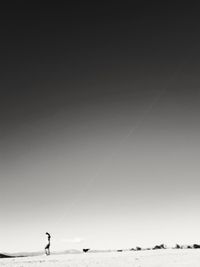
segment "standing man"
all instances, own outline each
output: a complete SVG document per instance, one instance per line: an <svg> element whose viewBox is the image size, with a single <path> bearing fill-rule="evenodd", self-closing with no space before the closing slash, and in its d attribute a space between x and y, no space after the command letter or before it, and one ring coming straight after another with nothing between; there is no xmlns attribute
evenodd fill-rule
<svg viewBox="0 0 200 267"><path fill-rule="evenodd" d="M48 239L48 243L45 248L45 251L46 255L50 255L50 241L51 237L49 233L47 231L46 234Z"/></svg>

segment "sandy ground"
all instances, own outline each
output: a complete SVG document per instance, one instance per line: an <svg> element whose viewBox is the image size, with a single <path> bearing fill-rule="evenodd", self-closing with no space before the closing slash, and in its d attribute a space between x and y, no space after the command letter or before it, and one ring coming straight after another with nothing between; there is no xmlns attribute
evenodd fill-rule
<svg viewBox="0 0 200 267"><path fill-rule="evenodd" d="M25 267L33 266L48 267L54 266L55 267L94 267L98 266L99 267L176 267L200 267L200 250L192 250L158 250L154 251L122 252L98 253L75 254L61 255L57 255L29 257L24 258L2 259L0 261L0 266L4 266L6 267L10 266Z"/></svg>

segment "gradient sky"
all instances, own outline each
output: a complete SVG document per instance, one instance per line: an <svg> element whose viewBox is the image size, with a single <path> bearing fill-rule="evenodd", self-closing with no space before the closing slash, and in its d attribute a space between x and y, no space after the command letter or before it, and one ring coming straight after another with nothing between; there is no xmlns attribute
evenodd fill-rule
<svg viewBox="0 0 200 267"><path fill-rule="evenodd" d="M101 6L95 4L91 6L70 4L64 6L44 5L2 5L1 24L0 64L1 74L0 89L0 207L1 212L0 229L0 251L27 251L42 250L46 242L45 231L52 233L52 250L89 247L96 249L129 248L137 246L150 246L160 243L173 244L178 243L200 243L200 215L199 211L200 195L199 165L200 151L200 80L199 76L200 62L199 10L197 6L171 5L150 6L141 4L133 6L122 6L117 4Z"/></svg>

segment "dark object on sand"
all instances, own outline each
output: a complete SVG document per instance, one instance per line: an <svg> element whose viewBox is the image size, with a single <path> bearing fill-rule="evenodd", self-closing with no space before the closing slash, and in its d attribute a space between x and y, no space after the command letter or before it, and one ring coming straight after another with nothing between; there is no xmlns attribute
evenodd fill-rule
<svg viewBox="0 0 200 267"><path fill-rule="evenodd" d="M157 249L165 249L165 245L163 244L159 245L157 245L153 248L154 250Z"/></svg>
<svg viewBox="0 0 200 267"><path fill-rule="evenodd" d="M90 249L88 247L87 249L83 249L83 253L84 251L85 253L89 251Z"/></svg>
<svg viewBox="0 0 200 267"><path fill-rule="evenodd" d="M195 245L194 243L193 248L196 249L200 248L200 245L196 244Z"/></svg>
<svg viewBox="0 0 200 267"><path fill-rule="evenodd" d="M45 253L46 255L50 255L50 242L51 236L47 231L46 234L48 238L48 243L45 248Z"/></svg>

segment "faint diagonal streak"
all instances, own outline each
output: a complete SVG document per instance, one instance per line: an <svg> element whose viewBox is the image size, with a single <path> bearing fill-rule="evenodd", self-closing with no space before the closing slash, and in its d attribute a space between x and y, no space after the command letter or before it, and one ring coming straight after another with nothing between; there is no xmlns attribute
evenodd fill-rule
<svg viewBox="0 0 200 267"><path fill-rule="evenodd" d="M185 60L172 74L169 79L167 83L155 96L151 102L144 111L141 117L137 123L129 129L128 133L124 135L120 141L118 143L118 148L120 148L123 143L139 129L143 124L158 102L163 98L171 84L174 80L174 78L181 74L184 68L183 67L188 59L189 58L185 58ZM89 193L92 187L92 186L98 177L100 177L101 171L110 165L111 162L117 154L117 149L116 149L110 153L109 157L106 157L103 169L102 164L101 165L94 175L90 177L79 192L79 196L82 196L83 198L84 193ZM74 196L74 201L70 202L70 204L67 211L68 212L73 208L75 209L76 204L80 201L80 197L78 199L78 196ZM61 223L65 218L66 217L66 213L64 212L63 214L57 222L57 224Z"/></svg>

